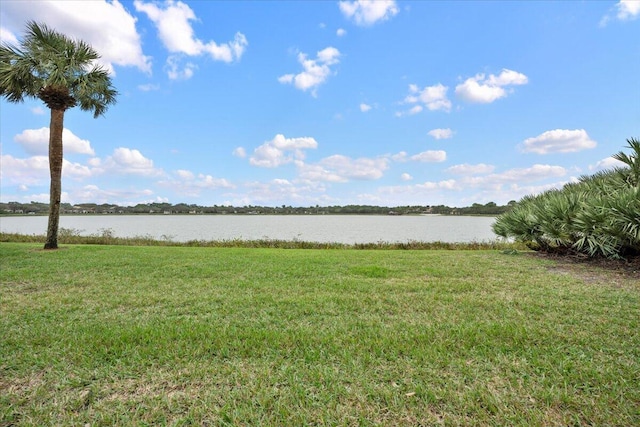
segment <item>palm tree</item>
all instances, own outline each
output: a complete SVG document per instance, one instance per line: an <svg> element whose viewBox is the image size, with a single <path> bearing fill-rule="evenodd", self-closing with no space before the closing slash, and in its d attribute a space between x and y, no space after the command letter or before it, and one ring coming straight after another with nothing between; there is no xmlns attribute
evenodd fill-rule
<svg viewBox="0 0 640 427"><path fill-rule="evenodd" d="M77 105L83 110L93 112L96 118L105 113L109 105L115 103L117 92L113 87L107 71L94 62L100 57L93 48L83 41L72 39L42 24L31 21L27 23L26 34L18 47L3 43L0 47L0 95L10 102L18 103L23 101L25 97L38 98L51 110L49 142L50 190L50 206L45 249L58 249L57 238L59 221L61 190L61 177L63 161L63 143L62 139L64 115L66 110Z"/></svg>

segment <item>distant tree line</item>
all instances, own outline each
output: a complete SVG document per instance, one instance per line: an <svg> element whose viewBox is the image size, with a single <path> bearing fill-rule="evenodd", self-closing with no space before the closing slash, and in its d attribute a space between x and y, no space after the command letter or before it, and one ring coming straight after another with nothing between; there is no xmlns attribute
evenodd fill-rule
<svg viewBox="0 0 640 427"><path fill-rule="evenodd" d="M476 203L467 207L451 207L443 205L431 206L410 205L391 207L366 205L320 206L297 207L285 205L271 207L250 205L241 207L220 205L202 206L194 204L146 203L133 206L120 206L112 204L105 204L85 203L72 205L68 203L61 203L60 212L67 215L106 214L210 214L263 215L409 215L431 214L450 215L499 215L509 211L517 202L511 201L506 205L500 206L493 202L482 204ZM0 203L0 214L9 215L43 215L49 212L49 204L33 201L29 203L10 202L6 203Z"/></svg>

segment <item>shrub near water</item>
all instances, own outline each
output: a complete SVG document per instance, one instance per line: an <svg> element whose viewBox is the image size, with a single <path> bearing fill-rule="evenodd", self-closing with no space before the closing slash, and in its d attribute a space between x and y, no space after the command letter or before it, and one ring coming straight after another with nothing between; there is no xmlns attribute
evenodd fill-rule
<svg viewBox="0 0 640 427"><path fill-rule="evenodd" d="M582 253L592 257L602 256L612 258L640 255L640 141L632 138L626 141L633 152L629 155L621 151L612 157L624 163L627 167L617 168L581 178L578 183L567 184L561 190L550 190L536 196L525 196L511 211L501 215L493 226L493 231L499 236L512 238L536 250L559 253Z"/></svg>

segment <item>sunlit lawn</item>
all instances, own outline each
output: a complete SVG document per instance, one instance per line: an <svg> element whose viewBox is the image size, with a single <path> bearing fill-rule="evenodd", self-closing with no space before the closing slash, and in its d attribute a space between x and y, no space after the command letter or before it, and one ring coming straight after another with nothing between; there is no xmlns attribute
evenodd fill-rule
<svg viewBox="0 0 640 427"><path fill-rule="evenodd" d="M640 284L628 281L588 280L552 269L552 262L524 254L504 254L499 251L326 250L104 246L79 245L46 252L33 244L0 243L0 425L233 425L258 426L347 425L480 425L605 425L628 426L640 424Z"/></svg>

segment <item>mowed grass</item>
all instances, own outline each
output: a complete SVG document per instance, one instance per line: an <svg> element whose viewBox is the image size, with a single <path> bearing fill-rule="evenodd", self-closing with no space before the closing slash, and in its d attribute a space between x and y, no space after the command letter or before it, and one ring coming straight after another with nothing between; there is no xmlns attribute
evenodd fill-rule
<svg viewBox="0 0 640 427"><path fill-rule="evenodd" d="M97 246L67 246L57 251L44 251L34 244L0 243L0 425L69 425L390 426L468 425L541 426L594 425L631 426L640 424L640 284L632 280L617 284L596 272L589 280L553 269L553 262L524 254L504 254L498 251L305 250L224 248Z"/></svg>

